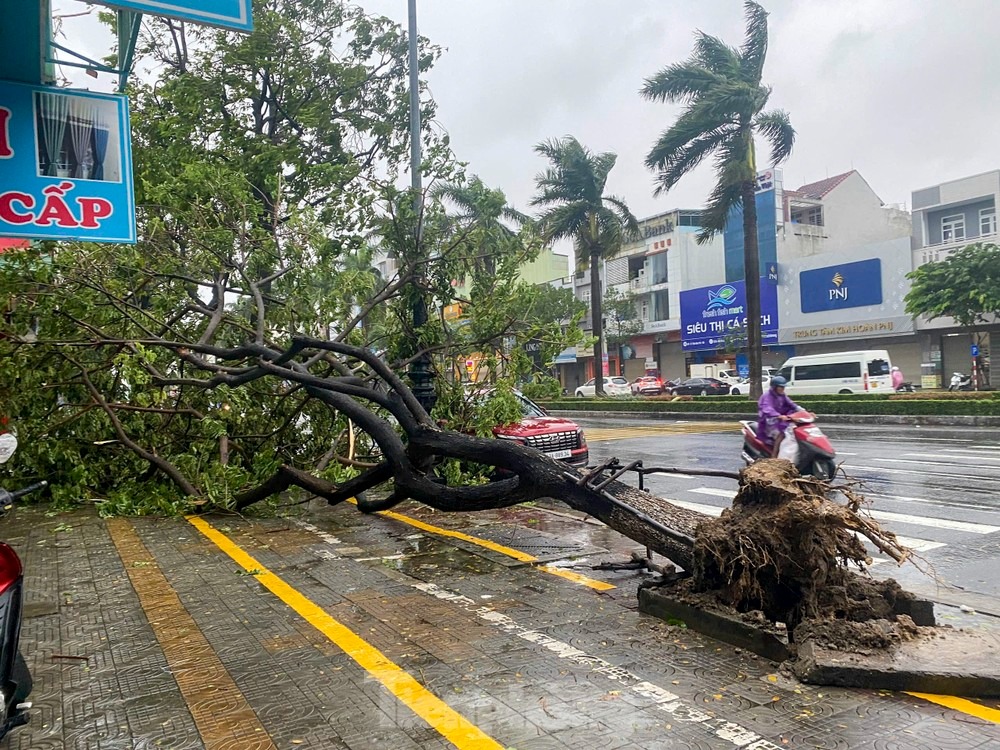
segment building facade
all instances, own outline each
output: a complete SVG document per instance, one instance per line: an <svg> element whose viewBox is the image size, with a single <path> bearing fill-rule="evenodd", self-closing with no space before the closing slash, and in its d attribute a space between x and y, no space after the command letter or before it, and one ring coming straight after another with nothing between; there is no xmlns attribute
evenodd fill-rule
<svg viewBox="0 0 1000 750"><path fill-rule="evenodd" d="M926 263L945 260L953 251L977 242L998 243L996 208L1000 199L1000 169L912 191L912 261L914 269ZM917 318L916 325L921 347L923 367L926 376L945 386L953 371L969 374L973 363L972 346L977 345L980 355L976 365L989 374L991 340L1000 340L1000 326L997 321L978 327L973 341L968 332L960 328L954 319L945 317L932 320Z"/></svg>

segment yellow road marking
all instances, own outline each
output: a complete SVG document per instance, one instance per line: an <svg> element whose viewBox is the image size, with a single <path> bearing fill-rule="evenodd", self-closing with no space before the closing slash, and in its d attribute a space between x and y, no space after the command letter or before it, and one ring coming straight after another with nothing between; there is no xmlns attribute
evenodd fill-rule
<svg viewBox="0 0 1000 750"><path fill-rule="evenodd" d="M912 692L908 692L907 694L981 719L987 721L1000 724L1000 710L988 707L960 697Z"/></svg>
<svg viewBox="0 0 1000 750"><path fill-rule="evenodd" d="M257 580L349 656L409 708L459 750L503 750L503 746L473 724L426 688L377 649L330 615L320 607L266 568L253 557L222 533L200 518L189 516L187 520L247 572L252 572Z"/></svg>
<svg viewBox="0 0 1000 750"><path fill-rule="evenodd" d="M487 540L460 532L439 527L402 514L390 511L382 511L377 514L392 519L433 534L461 540L513 558L526 563L538 563L538 558L528 553ZM536 569L591 588L598 591L607 591L617 588L612 584L588 577L568 570L546 565L533 565Z"/></svg>
<svg viewBox="0 0 1000 750"><path fill-rule="evenodd" d="M630 439L681 434L696 434L737 430L738 425L734 423L722 422L699 422L699 423L664 425L645 425L599 428L585 428L585 432L588 443L593 443L613 440Z"/></svg>
<svg viewBox="0 0 1000 750"><path fill-rule="evenodd" d="M216 653L159 568L151 562L153 557L132 525L124 519L114 519L107 522L109 533L176 682L181 695L187 705L203 743L208 750L226 750L236 747L246 750L275 750L275 745Z"/></svg>

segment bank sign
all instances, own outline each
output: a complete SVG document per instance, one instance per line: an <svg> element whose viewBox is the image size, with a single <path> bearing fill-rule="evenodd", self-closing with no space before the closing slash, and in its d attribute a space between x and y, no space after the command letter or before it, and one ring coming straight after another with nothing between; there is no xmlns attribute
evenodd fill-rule
<svg viewBox="0 0 1000 750"><path fill-rule="evenodd" d="M147 14L172 18L229 29L248 32L252 30L251 0L90 0L99 4Z"/></svg>
<svg viewBox="0 0 1000 750"><path fill-rule="evenodd" d="M745 336L746 308L745 282L741 280L730 283L680 292L682 349L686 351L715 350L740 341ZM778 343L778 320L777 287L760 279L762 341L765 345Z"/></svg>
<svg viewBox="0 0 1000 750"><path fill-rule="evenodd" d="M30 86L0 81L0 236L40 239L135 243L136 237L127 98L123 97L50 87Z"/></svg>
<svg viewBox="0 0 1000 750"><path fill-rule="evenodd" d="M881 272L881 260L877 258L800 272L800 285L801 309L803 313L824 312L854 307L877 306L883 303Z"/></svg>

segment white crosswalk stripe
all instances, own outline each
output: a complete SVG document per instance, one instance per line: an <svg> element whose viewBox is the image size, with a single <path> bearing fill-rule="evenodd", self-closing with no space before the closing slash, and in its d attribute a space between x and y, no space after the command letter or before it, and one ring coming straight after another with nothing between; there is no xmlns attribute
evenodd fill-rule
<svg viewBox="0 0 1000 750"><path fill-rule="evenodd" d="M916 458L947 459L950 461L960 460L979 461L993 461L1000 462L1000 456L974 455L967 455L961 454L955 455L943 456L939 453L905 453L904 456Z"/></svg>
<svg viewBox="0 0 1000 750"><path fill-rule="evenodd" d="M878 510L869 510L870 515L877 520L891 522L979 534L988 534L1000 531L1000 526L932 517ZM690 492L707 495L721 497L731 500L735 496L735 492L715 488L702 487L690 489Z"/></svg>
<svg viewBox="0 0 1000 750"><path fill-rule="evenodd" d="M897 535L897 541L904 546L916 552L924 552L947 546L946 543L905 536ZM665 498L671 503L680 507L714 517L720 517L723 507L674 499ZM696 492L700 490L702 494L731 498L733 493L711 488L698 488L690 491ZM872 564L879 564L889 561L884 558L875 557Z"/></svg>

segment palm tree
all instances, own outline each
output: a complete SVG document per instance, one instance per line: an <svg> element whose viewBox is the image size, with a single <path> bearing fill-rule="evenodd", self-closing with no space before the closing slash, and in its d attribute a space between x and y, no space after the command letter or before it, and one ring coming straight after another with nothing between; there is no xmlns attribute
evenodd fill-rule
<svg viewBox="0 0 1000 750"><path fill-rule="evenodd" d="M552 165L536 177L538 192L531 205L546 208L538 220L541 236L545 243L567 238L573 241L579 269L590 268L592 322L594 335L595 391L598 396L604 395L601 363L603 359L602 293L600 271L602 261L615 256L626 241L638 235L638 222L621 198L604 194L607 178L617 159L616 155L608 152L595 154L583 146L571 135L560 139L543 142L535 146L535 151L548 159Z"/></svg>
<svg viewBox="0 0 1000 750"><path fill-rule="evenodd" d="M670 128L662 133L646 158L646 165L657 172L657 195L668 190L709 155L715 155L717 183L703 211L699 243L722 231L730 212L741 205L743 210L745 284L747 303L747 342L752 398L761 395L761 334L757 216L755 200L756 162L754 135L759 133L770 145L772 163L776 165L788 157L796 137L787 113L781 110L763 111L772 90L761 82L768 41L767 13L757 2L744 2L747 21L745 41L739 49L732 48L718 38L698 32L693 53L688 60L665 67L646 81L641 93L648 100L687 104L685 111Z"/></svg>
<svg viewBox="0 0 1000 750"><path fill-rule="evenodd" d="M431 191L432 197L450 204L457 212L448 216L458 232L469 234L475 243L475 255L471 263L473 269L490 274L494 273L496 256L505 248L518 241L518 233L515 228L529 227L532 222L530 217L508 205L503 192L486 186L478 176L473 176L468 183L445 183L438 185Z"/></svg>

